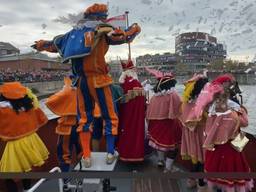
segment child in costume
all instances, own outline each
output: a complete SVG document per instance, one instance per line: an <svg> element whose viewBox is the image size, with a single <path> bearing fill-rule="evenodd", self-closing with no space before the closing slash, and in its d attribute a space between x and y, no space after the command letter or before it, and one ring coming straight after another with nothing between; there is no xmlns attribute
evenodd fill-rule
<svg viewBox="0 0 256 192"><path fill-rule="evenodd" d="M248 126L248 119L246 109L238 103L230 100L230 89L236 80L231 75L224 75L215 79L208 87L219 87L219 91L214 93L212 101L206 96L208 95L203 94L204 97L199 97L206 101L211 101L205 129L206 137L203 147L206 149L205 156L205 172L250 172L249 166L242 152L233 144L233 140L237 137L243 138L243 134L240 134L242 128ZM209 178L208 181L208 185L210 188L217 187L217 191L234 192L243 192L250 191L253 186L252 180L248 179L231 179ZM205 89L206 92L209 92L209 89Z"/></svg>
<svg viewBox="0 0 256 192"><path fill-rule="evenodd" d="M109 147L107 153L107 162L114 162L114 148L115 138L118 132L118 119L113 102L113 98L110 86L112 83L112 78L108 75L108 71L104 56L107 52L110 45L117 45L125 43L130 43L140 31L140 27L136 24L134 24L124 31L120 29L117 29L105 23L106 22L108 9L106 4L94 4L85 10L83 19L70 31L63 35L56 36L52 41L47 41L41 40L36 42L36 44L31 46L39 51L59 52L62 57L64 62L71 60L73 73L77 77L78 95L78 107L79 125L78 130L80 133L80 137L83 150L83 161L86 166L91 163L90 149L91 135L90 129L91 129L93 121L93 111L95 102L99 105L104 122L104 126L106 138Z"/></svg>
<svg viewBox="0 0 256 192"><path fill-rule="evenodd" d="M174 88L177 82L172 74L163 74L156 71L155 72L151 70L147 70L157 76L158 82L154 88L155 93L151 99L147 108L146 114L146 118L148 122L149 145L158 151L158 166L165 166L165 171L171 171L173 163L176 157L178 149L178 145L181 140L181 132L182 126L178 118L180 115L181 100L178 94Z"/></svg>
<svg viewBox="0 0 256 192"><path fill-rule="evenodd" d="M27 172L31 171L33 166L42 166L45 162L48 157L49 153L46 147L42 141L37 134L36 131L45 124L46 124L48 120L46 116L43 112L39 107L38 101L35 95L27 88L22 85L18 82L13 82L9 83L5 83L0 86L0 139L1 139L7 142L0 163L0 172ZM11 180L7 180L6 184L10 191L14 192L18 190L15 182ZM24 188L26 189L30 188L28 180L23 180Z"/></svg>
<svg viewBox="0 0 256 192"><path fill-rule="evenodd" d="M204 172L203 164L204 162L204 154L203 150L204 136L206 117L204 114L201 118L197 118L194 113L195 104L201 91L204 87L208 80L206 76L201 74L195 74L192 78L185 82L185 87L183 95L182 108L182 115L179 117L183 125L182 133L181 152L182 159L187 160L191 160L193 164L192 172ZM205 191L206 189L205 183L203 179L198 179L198 191ZM195 179L187 179L187 185L189 188L196 187L197 183Z"/></svg>
<svg viewBox="0 0 256 192"><path fill-rule="evenodd" d="M56 128L56 134L58 134L57 150L57 154L59 162L60 167L63 172L68 172L70 168L70 165L72 161L73 147L75 147L76 152L78 160L81 155L82 150L81 148L79 136L77 130L78 125L77 116L77 87L72 87L72 83L70 77L65 77L64 82L64 86L62 90L51 96L46 100L46 105L52 112L60 117L58 120L58 124ZM68 180L64 178L64 184L63 191L71 191L68 187Z"/></svg>

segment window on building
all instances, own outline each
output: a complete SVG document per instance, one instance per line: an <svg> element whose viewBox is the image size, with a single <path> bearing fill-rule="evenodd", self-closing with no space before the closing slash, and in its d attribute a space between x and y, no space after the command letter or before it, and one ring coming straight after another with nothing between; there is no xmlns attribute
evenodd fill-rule
<svg viewBox="0 0 256 192"><path fill-rule="evenodd" d="M7 54L7 50L1 50L1 55L6 55Z"/></svg>

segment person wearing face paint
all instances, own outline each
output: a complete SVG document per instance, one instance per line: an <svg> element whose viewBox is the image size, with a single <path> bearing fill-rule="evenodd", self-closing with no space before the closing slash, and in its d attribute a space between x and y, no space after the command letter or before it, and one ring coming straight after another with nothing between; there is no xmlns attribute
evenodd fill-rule
<svg viewBox="0 0 256 192"><path fill-rule="evenodd" d="M164 172L172 171L173 167L173 164L178 153L178 147L181 142L182 128L182 124L178 118L181 114L180 108L182 103L180 97L175 89L175 86L177 82L173 74L171 73L162 73L156 70L146 68L148 72L154 75L158 81L154 89L154 94L150 100L147 108L146 115L146 119L148 122L148 131L149 145L157 151L158 157L158 166L164 167Z"/></svg>
<svg viewBox="0 0 256 192"><path fill-rule="evenodd" d="M250 172L250 168L244 155L242 152L243 146L238 147L234 142L238 138L242 140L244 136L241 132L244 127L248 126L248 116L246 110L238 103L232 103L235 101L230 101L230 89L235 83L235 79L231 76L223 75L212 81L208 87L214 86L219 88L213 95L212 99L206 98L207 94L202 94L200 98L209 101L208 117L207 117L205 133L206 137L203 146L206 151L205 154L205 172L209 173L214 172ZM254 182L250 179L240 179L218 178L207 178L208 187L212 190L216 186L218 191L229 192L251 191Z"/></svg>
<svg viewBox="0 0 256 192"><path fill-rule="evenodd" d="M181 155L183 160L191 160L193 166L191 172L204 172L204 154L203 145L205 137L204 136L205 125L207 113L203 113L201 118L196 118L194 111L196 103L198 96L201 92L206 84L208 83L208 79L205 75L201 74L195 74L193 77L185 82L185 88L183 93L182 108L182 113L180 117L179 117L183 125L182 133L181 150ZM198 187L198 191L205 191L207 186L203 179L198 179L198 183L196 179L191 178L187 180L187 187L191 188Z"/></svg>
<svg viewBox="0 0 256 192"><path fill-rule="evenodd" d="M36 132L44 125L48 122L47 117L39 107L39 103L36 97L29 88L25 87L20 82L11 82L7 83L3 83L0 87L0 139L6 142L5 148L0 161L0 172L6 172L23 173L30 172L35 167L42 166L48 158L49 153L45 145ZM11 179L5 180L8 192L14 192L18 191L18 187L15 181ZM23 186L24 190L28 190L32 182L28 179L22 179Z"/></svg>

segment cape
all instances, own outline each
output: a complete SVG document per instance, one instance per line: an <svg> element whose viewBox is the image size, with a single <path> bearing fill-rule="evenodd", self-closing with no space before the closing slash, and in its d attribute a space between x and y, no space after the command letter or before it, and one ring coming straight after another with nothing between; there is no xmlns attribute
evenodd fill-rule
<svg viewBox="0 0 256 192"><path fill-rule="evenodd" d="M46 100L46 106L54 113L59 116L69 116L67 115L76 116L77 114L77 100L76 89L75 89L71 87L66 87L68 88L65 88L51 96Z"/></svg>
<svg viewBox="0 0 256 192"><path fill-rule="evenodd" d="M26 112L27 111L21 111L17 114L11 107L7 106L3 106L2 108L0 104L0 137L0 138L4 140L13 140L21 138L29 135L35 132L42 126L48 122L48 120L46 116L40 108L34 109L34 108Z"/></svg>
<svg viewBox="0 0 256 192"><path fill-rule="evenodd" d="M144 161L144 154L145 122L145 97L143 93L144 91L139 81L130 77L125 79L125 82L120 86L123 88L125 95L125 102L120 104L119 123L119 137L117 146L120 157L121 160L126 161Z"/></svg>
<svg viewBox="0 0 256 192"><path fill-rule="evenodd" d="M240 127L246 127L248 124L248 120L247 115L244 109L243 110L242 107L240 112L238 112L231 110L221 113L217 113L213 115L209 115L206 122L206 127L205 131L206 135L206 139L204 143L203 147L209 150L213 150L215 145L225 144L226 143L235 138L240 131Z"/></svg>
<svg viewBox="0 0 256 192"><path fill-rule="evenodd" d="M155 94L151 99L149 105L147 109L146 118L150 120L156 120L171 119L175 119L179 117L181 113L180 112L181 104L181 100L179 96L176 91L172 90L169 90L162 94Z"/></svg>
<svg viewBox="0 0 256 192"><path fill-rule="evenodd" d="M107 24L100 24L95 27L89 27L85 26L74 28L70 31L63 35L56 36L53 41L53 42L59 53L63 59L63 63L68 62L69 59L81 58L85 56L90 55L93 49L96 45L101 35L107 31L102 30L100 33L99 28L112 28L112 26Z"/></svg>

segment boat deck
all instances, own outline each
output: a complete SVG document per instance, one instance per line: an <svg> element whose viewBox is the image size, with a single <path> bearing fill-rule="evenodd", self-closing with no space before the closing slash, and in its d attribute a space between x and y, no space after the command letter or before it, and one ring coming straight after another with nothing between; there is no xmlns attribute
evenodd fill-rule
<svg viewBox="0 0 256 192"><path fill-rule="evenodd" d="M196 189L188 189L186 186L186 179L175 180L177 179L158 179L154 178L154 179L150 178L136 179L118 179L114 178L110 179L111 185L115 187L117 192L132 192L130 191L137 192L196 192ZM117 162L113 171L116 172L132 172L153 173L159 173L163 172L163 168L156 167L157 157L153 154L142 163L126 163L119 161ZM46 181L43 185L38 188L37 192L52 191L58 191L58 179ZM83 190L87 192L91 192L96 191L95 189L95 184L88 184L84 185ZM175 163L174 167L176 171L186 171ZM98 186L96 188L98 188L97 192L101 190L102 183L98 182ZM77 164L74 169L76 169L80 166ZM70 182L76 185L74 180ZM93 179L96 180L98 179Z"/></svg>
<svg viewBox="0 0 256 192"><path fill-rule="evenodd" d="M171 191L180 192L193 192L197 190L188 190L186 187L185 180L179 180L161 179L155 178L153 179L145 178L143 179L111 179L111 184L117 187L117 191L123 191L121 192L131 191L140 192L153 191L160 192L164 191L173 192ZM45 165L39 168L34 169L33 171L44 171L48 172L50 170L54 167L58 166L56 147L57 136L55 133L55 128L57 124L56 119L52 119L43 127L38 131L38 133L46 145L50 152L50 156ZM157 156L153 155L142 163L134 164L129 164L119 161L114 169L123 172L130 172L134 171L146 173L147 172L159 172L164 171L156 166L156 157ZM248 135L250 142L246 146L243 152L244 153L253 172L256 172L256 152L255 154L256 139L252 135ZM41 192L58 192L58 184L57 180L51 180L46 182L36 191ZM183 171L190 170L190 163L186 161L183 161L178 157L175 165L179 171ZM0 141L0 157L2 153L5 146L4 142ZM0 192L5 191L3 182L0 179ZM102 146L104 152L104 143L103 141ZM73 165L77 164L74 160Z"/></svg>

